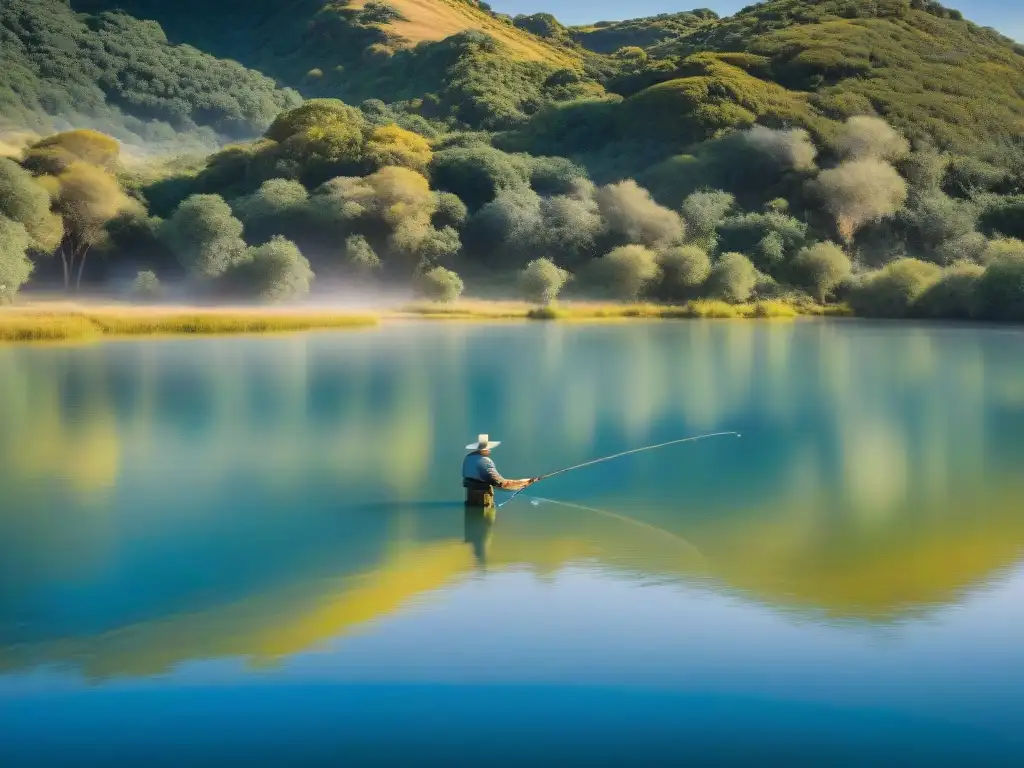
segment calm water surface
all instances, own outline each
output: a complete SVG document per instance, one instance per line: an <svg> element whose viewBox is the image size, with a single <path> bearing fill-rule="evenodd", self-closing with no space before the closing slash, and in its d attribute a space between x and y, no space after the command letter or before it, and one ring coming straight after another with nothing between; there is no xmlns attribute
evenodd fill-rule
<svg viewBox="0 0 1024 768"><path fill-rule="evenodd" d="M1024 332L981 328L815 322L779 323L691 323L614 325L395 325L376 331L291 337L123 342L77 347L0 347L0 765L145 765L444 762L448 764L745 762L1020 765L1024 751ZM530 475L638 446L721 429L745 434L640 455L551 480L486 520L463 510L459 475L464 445L482 431L505 441L495 457L506 476Z"/></svg>

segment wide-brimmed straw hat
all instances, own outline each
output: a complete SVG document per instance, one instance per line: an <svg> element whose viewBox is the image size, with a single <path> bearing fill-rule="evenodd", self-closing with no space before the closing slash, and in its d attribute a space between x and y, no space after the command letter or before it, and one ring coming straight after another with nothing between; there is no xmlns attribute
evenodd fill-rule
<svg viewBox="0 0 1024 768"><path fill-rule="evenodd" d="M479 434L477 443L467 445L466 450L474 451L481 450L488 450L496 447L500 445L501 441L491 441L488 434Z"/></svg>

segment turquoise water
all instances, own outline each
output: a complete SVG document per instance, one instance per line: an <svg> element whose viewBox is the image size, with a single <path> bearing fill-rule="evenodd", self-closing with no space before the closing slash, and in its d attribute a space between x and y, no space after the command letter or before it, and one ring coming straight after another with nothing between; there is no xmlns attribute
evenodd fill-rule
<svg viewBox="0 0 1024 768"><path fill-rule="evenodd" d="M453 764L730 762L1022 764L1024 747L1024 331L849 322L701 322L605 324L398 324L371 331L277 337L113 342L87 346L0 347L0 764L253 765L420 762ZM541 483L489 518L465 512L458 475L464 448L481 431L504 441L494 457L505 476L527 476L639 446L723 429L744 434L630 457Z"/></svg>

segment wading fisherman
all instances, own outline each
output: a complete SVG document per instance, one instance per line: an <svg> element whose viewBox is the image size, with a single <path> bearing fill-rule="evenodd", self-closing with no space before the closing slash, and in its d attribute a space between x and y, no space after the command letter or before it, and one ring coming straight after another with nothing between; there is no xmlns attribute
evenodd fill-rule
<svg viewBox="0 0 1024 768"><path fill-rule="evenodd" d="M500 475L490 455L491 450L501 444L499 441L490 441L489 436L481 433L476 444L466 445L466 450L470 451L462 464L463 484L466 489L466 506L488 508L494 506L494 489L498 488L507 491L520 491L535 482L536 478L516 480L507 480Z"/></svg>

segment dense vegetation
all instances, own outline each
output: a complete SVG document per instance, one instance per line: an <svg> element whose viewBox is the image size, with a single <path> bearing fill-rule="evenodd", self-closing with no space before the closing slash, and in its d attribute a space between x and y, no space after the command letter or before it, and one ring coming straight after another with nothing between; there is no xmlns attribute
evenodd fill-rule
<svg viewBox="0 0 1024 768"><path fill-rule="evenodd" d="M515 295L543 304L565 295L680 303L688 300L846 302L862 315L1023 320L1024 312L1024 49L934 3L911 0L770 0L725 20L703 11L568 30L547 14L505 20L466 0L467 18L508 26L506 39L474 29L411 47L389 30L404 21L400 10L382 3L281 4L254 2L231 28L183 23L186 11L219 20L234 4L121 2L131 12L157 17L173 34L265 70L310 98L322 93L347 97L299 99L254 72L166 40L159 26L109 11L99 0L74 3L95 15L76 16L56 0L16 0L0 14L16 55L32 62L16 88L19 108L0 110L12 126L40 130L40 116L89 123L49 95L30 103L28 93L91 87L91 121L118 118L108 131L132 143L145 125L184 133L256 138L220 148L207 157L139 161L103 133L79 130L29 140L0 165L0 294L9 299L24 283L112 288L150 302L180 295L290 301L314 291L391 284L443 302L462 294ZM200 61L206 78L188 77ZM522 52L550 51L546 61Z"/></svg>

